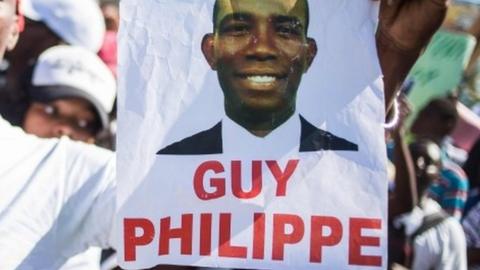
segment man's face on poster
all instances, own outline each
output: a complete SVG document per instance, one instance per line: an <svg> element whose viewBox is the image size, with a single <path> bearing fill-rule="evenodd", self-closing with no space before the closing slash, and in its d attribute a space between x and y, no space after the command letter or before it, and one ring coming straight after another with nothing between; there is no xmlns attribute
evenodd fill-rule
<svg viewBox="0 0 480 270"><path fill-rule="evenodd" d="M302 76L310 66L316 54L316 45L314 40L307 37L308 9L306 1L302 0L218 0L214 22L214 33L205 36L202 45L203 52L212 69L217 71L219 82L224 93L226 108L232 108L249 113L264 112L281 112L287 110L295 111L296 95Z"/></svg>

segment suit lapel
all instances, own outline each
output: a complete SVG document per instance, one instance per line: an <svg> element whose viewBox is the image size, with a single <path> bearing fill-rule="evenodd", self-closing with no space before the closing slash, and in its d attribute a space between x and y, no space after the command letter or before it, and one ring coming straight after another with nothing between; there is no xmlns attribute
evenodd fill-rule
<svg viewBox="0 0 480 270"><path fill-rule="evenodd" d="M311 152L325 150L348 151L358 151L358 147L357 145L342 138L336 136L326 131L317 128L306 120L303 116L300 115L301 127L300 145L299 150L301 152Z"/></svg>

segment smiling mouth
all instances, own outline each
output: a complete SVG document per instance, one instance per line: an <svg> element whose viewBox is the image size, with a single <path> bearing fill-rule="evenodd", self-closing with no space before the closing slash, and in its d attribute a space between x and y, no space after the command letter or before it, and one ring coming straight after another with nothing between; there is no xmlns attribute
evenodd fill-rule
<svg viewBox="0 0 480 270"><path fill-rule="evenodd" d="M281 80L282 80L286 77L281 75L261 74L241 74L243 75L239 75L239 77L245 80L249 83L255 85L262 86L266 86L274 84Z"/></svg>
<svg viewBox="0 0 480 270"><path fill-rule="evenodd" d="M250 82L257 84L269 84L273 83L278 79L274 76L262 75L257 75L253 76L247 76L246 79Z"/></svg>

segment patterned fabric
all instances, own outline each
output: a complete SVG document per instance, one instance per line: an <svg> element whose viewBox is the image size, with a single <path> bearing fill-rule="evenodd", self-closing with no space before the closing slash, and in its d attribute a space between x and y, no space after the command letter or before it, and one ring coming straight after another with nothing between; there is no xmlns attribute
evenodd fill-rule
<svg viewBox="0 0 480 270"><path fill-rule="evenodd" d="M467 246L470 247L480 248L480 202L479 202L471 210L465 218L462 223L465 233L467 242Z"/></svg>
<svg viewBox="0 0 480 270"><path fill-rule="evenodd" d="M429 189L429 196L437 201L447 213L460 220L462 217L468 195L469 183L465 172L456 164L448 160L444 160L442 166L443 166L440 179L431 185Z"/></svg>

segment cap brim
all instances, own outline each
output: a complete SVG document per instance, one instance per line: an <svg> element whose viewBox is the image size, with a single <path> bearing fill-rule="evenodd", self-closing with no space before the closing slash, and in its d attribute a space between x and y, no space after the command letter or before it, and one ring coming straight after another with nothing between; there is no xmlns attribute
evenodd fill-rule
<svg viewBox="0 0 480 270"><path fill-rule="evenodd" d="M36 86L30 87L29 92L30 96L34 101L45 102L50 102L58 99L69 98L81 98L86 100L92 104L96 111L96 112L100 119L102 126L102 130L107 129L109 125L108 114L99 102L91 95L79 89L73 87L62 85L56 85L52 86Z"/></svg>

